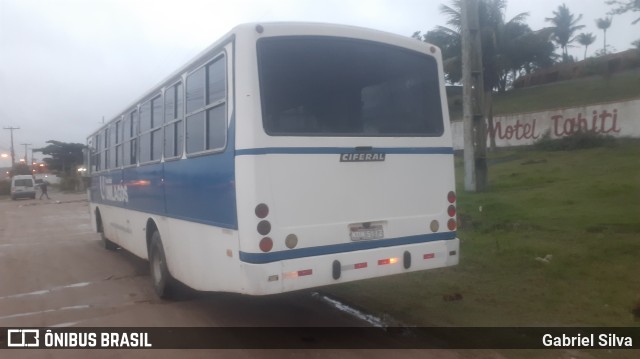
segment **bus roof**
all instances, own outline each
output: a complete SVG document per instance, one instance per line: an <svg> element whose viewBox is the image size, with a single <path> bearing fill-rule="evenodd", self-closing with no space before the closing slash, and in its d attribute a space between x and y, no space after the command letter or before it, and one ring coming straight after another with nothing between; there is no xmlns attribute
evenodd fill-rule
<svg viewBox="0 0 640 359"><path fill-rule="evenodd" d="M314 22L255 22L241 24L234 27L228 32L198 54L184 65L179 68L127 106L115 116L91 133L88 137L94 136L112 123L116 121L138 104L152 97L164 87L172 84L178 81L184 73L201 65L212 55L218 52L221 47L234 40L238 34L246 33L254 31L265 31L265 27L282 31L295 30L292 34L303 35L307 33L316 35L339 36L358 38L365 37L369 38L375 37L377 41L396 44L424 51L429 48L434 49L430 52L439 56L440 49L431 44L408 37L379 30L349 25Z"/></svg>

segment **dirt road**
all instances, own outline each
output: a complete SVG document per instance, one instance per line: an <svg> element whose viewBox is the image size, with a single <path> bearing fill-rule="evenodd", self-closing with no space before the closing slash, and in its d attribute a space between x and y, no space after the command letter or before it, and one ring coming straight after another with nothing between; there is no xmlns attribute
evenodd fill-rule
<svg viewBox="0 0 640 359"><path fill-rule="evenodd" d="M157 298L152 288L149 276L148 263L122 250L111 252L102 248L98 236L90 226L88 207L85 194L65 194L53 192L50 200L0 200L0 327L188 327L267 326L314 327L318 326L337 327L365 326L369 324L328 305L307 291L267 297L252 297L232 294L216 293L197 294L180 301L164 301ZM135 350L13 350L0 353L0 357L96 357L115 358L135 356L144 358L185 357L291 357L308 356L315 357L370 358L394 356L424 358L451 358L468 357L458 352L439 350L306 350Z"/></svg>

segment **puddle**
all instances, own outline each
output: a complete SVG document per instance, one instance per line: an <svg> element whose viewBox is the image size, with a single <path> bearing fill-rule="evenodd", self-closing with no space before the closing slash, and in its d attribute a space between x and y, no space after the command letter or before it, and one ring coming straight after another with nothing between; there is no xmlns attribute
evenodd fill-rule
<svg viewBox="0 0 640 359"><path fill-rule="evenodd" d="M317 298L323 301L333 307L339 310L364 321L370 324L375 327L382 328L387 328L388 326L385 320L370 314L365 313L361 311L339 301L317 292L313 292L311 297Z"/></svg>

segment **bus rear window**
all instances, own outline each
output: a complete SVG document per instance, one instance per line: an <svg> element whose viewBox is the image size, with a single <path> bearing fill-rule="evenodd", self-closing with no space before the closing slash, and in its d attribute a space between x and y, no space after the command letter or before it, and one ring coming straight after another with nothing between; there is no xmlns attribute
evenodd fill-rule
<svg viewBox="0 0 640 359"><path fill-rule="evenodd" d="M366 41L328 37L300 37L262 38L257 44L264 130L270 135L297 136L359 136L374 137L397 136L440 136L443 132L443 117L441 105L439 79L436 60L431 56L398 47Z"/></svg>

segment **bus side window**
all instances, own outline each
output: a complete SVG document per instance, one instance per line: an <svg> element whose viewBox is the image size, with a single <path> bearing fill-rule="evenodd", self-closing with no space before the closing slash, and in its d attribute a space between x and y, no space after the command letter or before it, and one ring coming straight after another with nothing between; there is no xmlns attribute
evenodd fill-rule
<svg viewBox="0 0 640 359"><path fill-rule="evenodd" d="M221 56L188 75L186 87L186 103L188 115L186 119L186 149L188 154L224 149L226 145L227 118L226 113L226 56Z"/></svg>

